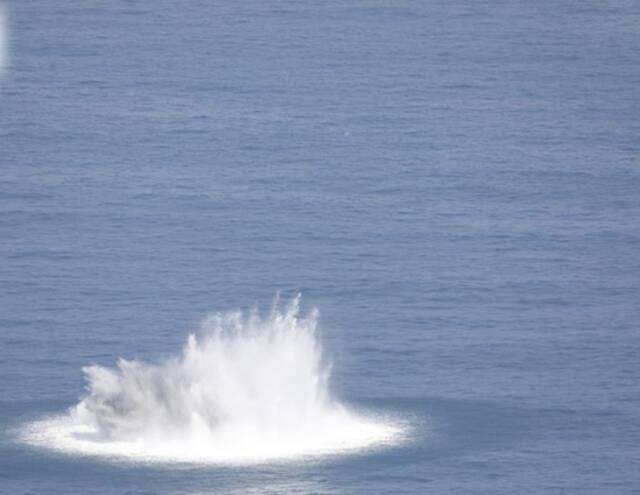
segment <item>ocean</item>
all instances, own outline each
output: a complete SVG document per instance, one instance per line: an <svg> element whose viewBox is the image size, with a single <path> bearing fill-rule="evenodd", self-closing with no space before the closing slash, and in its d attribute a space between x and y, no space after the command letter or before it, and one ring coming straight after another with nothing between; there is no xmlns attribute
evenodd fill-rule
<svg viewBox="0 0 640 495"><path fill-rule="evenodd" d="M388 494L639 493L640 482L640 3L632 1L501 2L343 0L327 1L126 1L43 2L8 0L0 8L0 494Z"/></svg>

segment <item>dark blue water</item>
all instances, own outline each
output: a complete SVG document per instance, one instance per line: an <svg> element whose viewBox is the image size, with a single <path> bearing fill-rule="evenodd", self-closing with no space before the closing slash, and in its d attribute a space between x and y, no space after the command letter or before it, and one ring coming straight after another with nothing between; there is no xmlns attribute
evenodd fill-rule
<svg viewBox="0 0 640 495"><path fill-rule="evenodd" d="M392 2L372 1L290 2L44 2L4 1L10 53L0 81L0 492L9 494L395 493L638 493L640 452L640 5L636 2ZM84 392L81 367L91 362L111 366L119 356L154 361L178 353L186 336L209 311L269 306L275 293L302 293L304 306L320 309L321 340L332 365L334 393L350 404L399 415L414 424L409 442L382 451L250 467L147 465L60 454L15 442L15 432L24 422L71 407Z"/></svg>

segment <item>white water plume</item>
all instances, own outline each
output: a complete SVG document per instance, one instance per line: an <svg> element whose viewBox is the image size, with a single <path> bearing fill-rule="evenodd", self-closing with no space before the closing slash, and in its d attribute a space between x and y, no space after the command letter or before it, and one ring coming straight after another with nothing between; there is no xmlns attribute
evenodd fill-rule
<svg viewBox="0 0 640 495"><path fill-rule="evenodd" d="M22 433L22 439L29 443L70 452L101 455L130 457L147 460L228 463L260 462L301 456L350 451L393 441L402 432L399 427L381 419L355 413L331 398L328 389L329 369L323 362L316 334L317 314L300 317L298 296L282 311L276 302L268 318L261 318L255 311L246 316L239 312L213 315L204 322L200 338L190 335L181 355L156 365L120 359L115 370L94 365L83 368L87 382L87 395L64 415L31 423Z"/></svg>

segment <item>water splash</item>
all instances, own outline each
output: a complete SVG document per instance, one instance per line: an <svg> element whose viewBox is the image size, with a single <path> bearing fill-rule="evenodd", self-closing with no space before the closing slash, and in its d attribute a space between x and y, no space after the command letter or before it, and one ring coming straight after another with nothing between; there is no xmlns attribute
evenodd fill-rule
<svg viewBox="0 0 640 495"><path fill-rule="evenodd" d="M355 413L332 398L329 392L329 367L324 364L316 334L317 312L300 317L298 296L284 309L276 302L268 318L263 318L255 311L247 315L240 312L213 315L203 323L200 337L190 335L181 355L158 364L120 359L115 370L94 365L83 368L87 382L87 395L64 415L35 422L27 426L22 433L22 441L68 452L112 456L121 456L146 460L227 463L245 463L351 451L394 441L402 431L398 425L370 416Z"/></svg>

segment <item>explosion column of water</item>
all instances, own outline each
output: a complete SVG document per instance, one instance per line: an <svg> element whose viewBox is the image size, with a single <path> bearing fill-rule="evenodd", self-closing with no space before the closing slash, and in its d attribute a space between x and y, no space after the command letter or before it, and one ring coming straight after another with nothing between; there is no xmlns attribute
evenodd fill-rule
<svg viewBox="0 0 640 495"><path fill-rule="evenodd" d="M29 442L71 452L123 456L149 459L212 462L251 462L352 450L391 440L400 431L397 427L354 413L330 397L328 385L330 373L322 358L322 352L316 335L317 311L302 318L299 313L299 297L295 297L284 311L276 303L268 317L264 319L255 311L248 315L238 312L215 314L205 320L199 336L190 335L181 355L156 364L120 359L115 370L92 364L84 368L88 394L65 415L31 424L23 438Z"/></svg>

